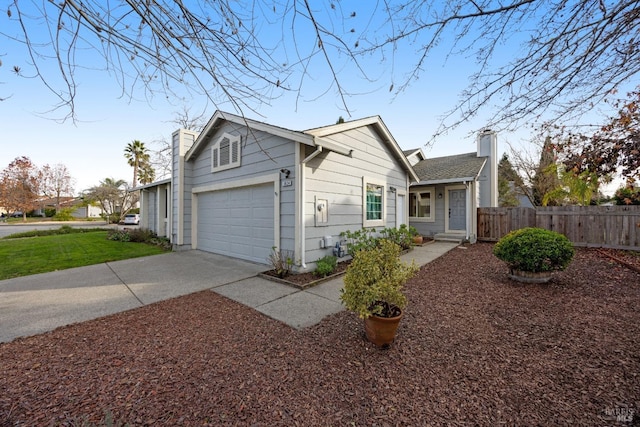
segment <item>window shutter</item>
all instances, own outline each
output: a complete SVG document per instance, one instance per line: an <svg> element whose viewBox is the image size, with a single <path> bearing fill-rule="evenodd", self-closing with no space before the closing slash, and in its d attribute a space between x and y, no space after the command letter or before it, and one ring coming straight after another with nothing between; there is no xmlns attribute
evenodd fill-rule
<svg viewBox="0 0 640 427"><path fill-rule="evenodd" d="M229 164L230 162L230 143L229 139L225 138L220 143L220 166L224 166Z"/></svg>
<svg viewBox="0 0 640 427"><path fill-rule="evenodd" d="M237 163L239 160L239 147L240 143L239 139L232 141L231 150L231 163Z"/></svg>
<svg viewBox="0 0 640 427"><path fill-rule="evenodd" d="M212 168L214 169L218 167L219 165L219 155L217 147L213 147L212 150Z"/></svg>
<svg viewBox="0 0 640 427"><path fill-rule="evenodd" d="M240 144L241 140L241 136L234 136L226 133L218 139L212 147L211 156L211 166L212 172L220 171L238 167L241 165L241 150L242 148Z"/></svg>

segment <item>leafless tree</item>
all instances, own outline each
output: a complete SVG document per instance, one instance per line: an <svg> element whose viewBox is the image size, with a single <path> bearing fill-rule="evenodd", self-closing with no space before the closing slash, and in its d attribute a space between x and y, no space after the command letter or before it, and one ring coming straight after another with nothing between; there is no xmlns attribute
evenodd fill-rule
<svg viewBox="0 0 640 427"><path fill-rule="evenodd" d="M19 24L19 35L0 30L0 35L25 43L33 64L15 64L16 73L34 72L74 116L77 68L96 66L82 61L88 55L77 55L78 50L93 49L104 59L103 68L119 80L124 94L130 95L142 87L148 96L160 92L170 97L186 88L193 95L208 96L214 104L229 103L238 111L253 110L288 91L301 95L307 79L325 75L326 91L335 96L349 114L347 97L355 91L356 74L379 87L388 77L390 93L402 91L428 72L434 53L441 48L450 56L464 55L472 63L469 85L443 120L437 135L473 117L484 108L492 115L487 125L498 131L543 116L561 119L586 111L622 84L634 81L640 68L638 33L640 29L640 0L456 0L435 2L428 0L388 0L376 2L358 2L349 9L335 0L320 3L307 0L203 0L188 3L170 0L104 2L100 0L12 0L8 8L9 19ZM57 78L48 74L42 64L54 56L59 63ZM375 75L370 71L378 60L390 74ZM48 31L35 31L47 24Z"/></svg>
<svg viewBox="0 0 640 427"><path fill-rule="evenodd" d="M52 166L46 164L41 169L41 180L40 187L42 194L55 200L56 211L60 212L60 205L61 197L66 196L70 196L73 194L74 186L74 180L65 164L56 164Z"/></svg>
<svg viewBox="0 0 640 427"><path fill-rule="evenodd" d="M161 179L167 178L171 175L172 161L172 147L167 135L162 137L156 140L151 143L155 149L150 150L150 163L154 170L156 178ZM174 119L169 121L169 123L175 124L177 128L186 129L200 132L206 125L209 117L205 111L198 113L193 113L190 107L184 105L180 111L176 111Z"/></svg>

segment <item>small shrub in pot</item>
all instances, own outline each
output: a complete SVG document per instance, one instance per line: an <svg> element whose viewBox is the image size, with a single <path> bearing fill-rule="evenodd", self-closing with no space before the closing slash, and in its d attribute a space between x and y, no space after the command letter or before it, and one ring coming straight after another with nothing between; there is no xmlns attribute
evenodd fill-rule
<svg viewBox="0 0 640 427"><path fill-rule="evenodd" d="M344 278L344 287L341 292L341 300L348 310L352 311L360 317L365 319L371 316L390 317L396 316L398 311L406 306L407 301L402 289L405 282L413 276L417 270L415 263L407 264L400 259L400 247L396 244L383 238L377 247L356 252Z"/></svg>
<svg viewBox="0 0 640 427"><path fill-rule="evenodd" d="M511 270L515 270L534 273L562 271L569 265L575 253L572 243L563 234L540 228L528 227L511 232L499 240L493 248L493 254L508 265Z"/></svg>

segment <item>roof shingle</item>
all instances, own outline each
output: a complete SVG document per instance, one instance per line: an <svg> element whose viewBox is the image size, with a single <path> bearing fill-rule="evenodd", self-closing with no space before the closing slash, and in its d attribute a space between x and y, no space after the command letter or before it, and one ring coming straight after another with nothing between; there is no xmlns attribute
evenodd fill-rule
<svg viewBox="0 0 640 427"><path fill-rule="evenodd" d="M413 167L419 177L421 182L438 181L451 181L475 178L480 172L487 159L486 157L478 157L476 152L462 154L422 160Z"/></svg>

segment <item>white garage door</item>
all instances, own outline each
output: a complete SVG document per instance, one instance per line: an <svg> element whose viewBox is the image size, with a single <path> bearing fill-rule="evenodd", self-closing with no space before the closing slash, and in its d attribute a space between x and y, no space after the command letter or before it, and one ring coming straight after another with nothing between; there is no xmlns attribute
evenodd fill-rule
<svg viewBox="0 0 640 427"><path fill-rule="evenodd" d="M273 183L261 185L244 187L199 194L198 198L197 229L197 248L202 250L267 264L267 259L274 244L274 196Z"/></svg>

